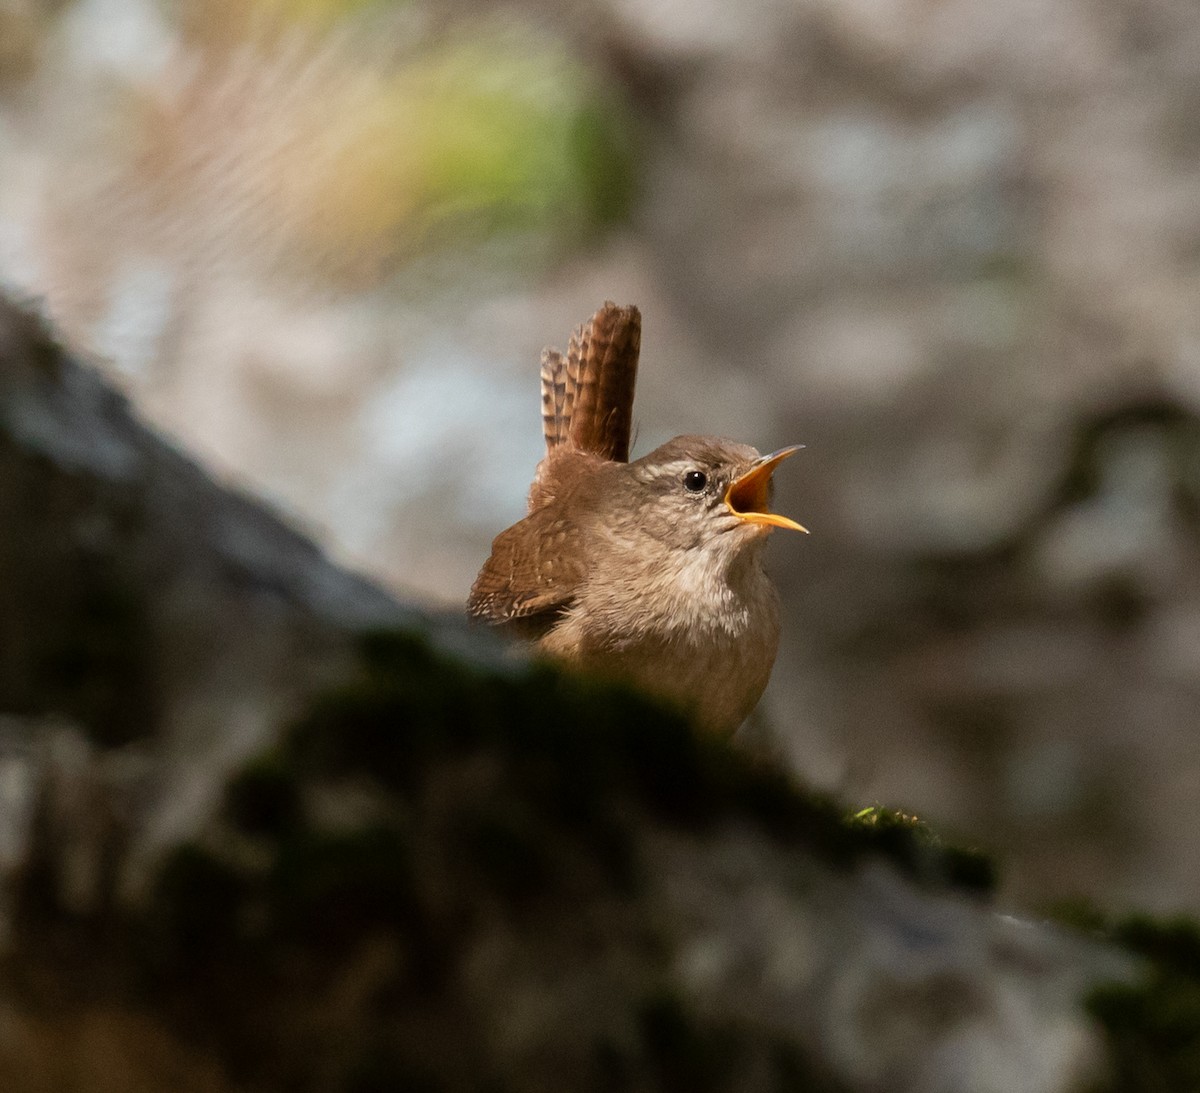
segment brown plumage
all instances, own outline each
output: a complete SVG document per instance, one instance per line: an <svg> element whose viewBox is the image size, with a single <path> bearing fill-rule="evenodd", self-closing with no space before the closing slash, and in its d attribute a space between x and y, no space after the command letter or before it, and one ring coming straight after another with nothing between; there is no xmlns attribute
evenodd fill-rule
<svg viewBox="0 0 1200 1093"><path fill-rule="evenodd" d="M749 713L766 685L778 642L778 598L760 563L766 533L772 526L800 527L769 511L770 473L794 448L763 458L752 448L715 437L680 436L633 463L627 463L641 327L638 309L606 303L571 339L566 356L549 349L542 356L543 427L547 448L530 489L528 516L497 536L468 598L469 614L538 643L543 652L586 670L630 681L679 705L714 730L731 731Z"/></svg>
<svg viewBox="0 0 1200 1093"><path fill-rule="evenodd" d="M542 359L543 424L548 456L564 445L596 455L602 459L627 463L641 333L641 314L635 306L619 307L609 301L572 335L565 358L557 349L545 349Z"/></svg>
<svg viewBox="0 0 1200 1093"><path fill-rule="evenodd" d="M537 470L529 495L530 513L552 500L564 482L595 467L600 460L627 463L641 334L641 315L635 306L619 307L609 301L571 336L565 358L557 349L547 348L542 354L541 373L543 430L547 451Z"/></svg>

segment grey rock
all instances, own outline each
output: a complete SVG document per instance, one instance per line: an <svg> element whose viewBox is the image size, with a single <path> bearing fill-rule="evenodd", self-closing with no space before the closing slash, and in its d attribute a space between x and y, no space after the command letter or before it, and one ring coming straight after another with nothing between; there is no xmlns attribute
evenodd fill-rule
<svg viewBox="0 0 1200 1093"><path fill-rule="evenodd" d="M0 311L0 517L6 642L0 670L0 820L0 934L10 975L1 984L5 1089L33 1091L102 1068L111 1089L359 1089L367 1079L398 1089L420 1080L463 1091L496 1081L513 1090L694 1088L931 1091L1070 1091L1102 1064L1098 1038L1079 1005L1088 986L1132 974L1121 955L955 893L869 851L821 849L828 816L791 787L785 797L807 822L779 820L779 785L734 749L715 752L631 697L580 689L503 652L484 634L406 606L337 567L250 498L225 490L135 420L127 405L55 345L34 318L7 303ZM389 660L362 651L363 632L383 629ZM116 588L121 609L93 618Z"/></svg>

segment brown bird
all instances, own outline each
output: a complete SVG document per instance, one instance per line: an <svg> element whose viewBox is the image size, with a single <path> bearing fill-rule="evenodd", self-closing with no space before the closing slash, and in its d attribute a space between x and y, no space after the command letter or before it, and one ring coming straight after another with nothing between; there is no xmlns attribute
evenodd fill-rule
<svg viewBox="0 0 1200 1093"><path fill-rule="evenodd" d="M752 447L713 436L679 436L632 463L627 461L641 329L640 311L608 302L573 335L565 358L554 348L543 352L541 376L546 457L539 463L529 496L529 515L498 535L469 596L468 613L536 643L543 652L589 673L625 680L676 705L708 729L732 733L756 705L767 683L777 651L779 632L778 596L762 565L763 546L773 527L807 530L770 510L773 470L799 447L788 447L763 457Z"/></svg>

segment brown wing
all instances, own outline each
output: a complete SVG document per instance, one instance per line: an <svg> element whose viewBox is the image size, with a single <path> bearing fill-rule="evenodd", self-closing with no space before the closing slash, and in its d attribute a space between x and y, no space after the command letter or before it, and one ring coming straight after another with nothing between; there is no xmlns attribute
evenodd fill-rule
<svg viewBox="0 0 1200 1093"><path fill-rule="evenodd" d="M468 601L469 615L499 625L526 622L524 629L535 629L539 621L546 626L572 599L587 570L577 523L565 518L559 499L569 494L581 477L594 473L607 462L627 462L641 327L640 312L633 306L621 308L608 301L571 338L566 356L550 348L543 353L541 370L543 427L548 453L539 465L529 496L530 515L495 538L491 554L473 585Z"/></svg>
<svg viewBox="0 0 1200 1093"><path fill-rule="evenodd" d="M492 552L473 585L468 601L468 615L496 625L543 615L553 616L570 603L586 572L586 560L582 557L579 532L575 522L564 519L562 507L554 504L540 508L496 537L492 545Z"/></svg>

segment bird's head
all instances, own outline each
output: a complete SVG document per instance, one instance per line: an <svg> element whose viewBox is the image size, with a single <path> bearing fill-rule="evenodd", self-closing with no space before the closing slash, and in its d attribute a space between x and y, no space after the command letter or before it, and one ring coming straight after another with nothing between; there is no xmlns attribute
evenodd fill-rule
<svg viewBox="0 0 1200 1093"><path fill-rule="evenodd" d="M800 446L788 447L764 456L752 447L721 438L701 436L679 436L629 465L623 477L627 476L641 530L683 550L709 546L736 554L744 547L765 537L775 527L806 532L800 524L771 510L774 471L779 464L799 450Z"/></svg>

